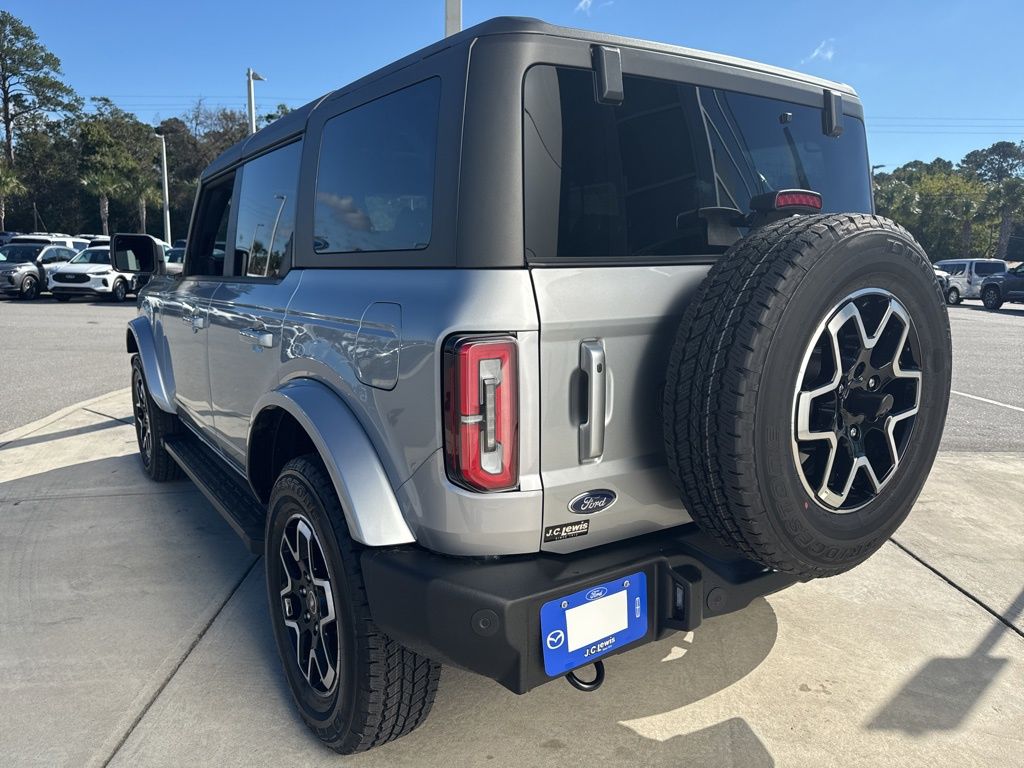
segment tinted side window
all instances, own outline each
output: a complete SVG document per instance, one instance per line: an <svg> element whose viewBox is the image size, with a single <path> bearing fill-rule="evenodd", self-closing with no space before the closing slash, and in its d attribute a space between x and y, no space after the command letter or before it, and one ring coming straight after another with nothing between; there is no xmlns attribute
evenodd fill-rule
<svg viewBox="0 0 1024 768"><path fill-rule="evenodd" d="M824 211L871 212L872 206L864 130L861 121L847 117L839 139L823 135L821 109L761 97L636 76L624 76L624 102L614 106L595 102L593 72L543 65L530 68L524 86L524 155L526 235L529 258L572 257L597 258L702 255L722 250L707 244L705 221L697 213L703 207L732 207L747 214L752 196L779 189L804 188L821 193Z"/></svg>
<svg viewBox="0 0 1024 768"><path fill-rule="evenodd" d="M440 80L434 78L390 94L333 118L325 124L320 152L314 215L314 248L317 253L371 251L415 250L426 248L430 242L440 89Z"/></svg>
<svg viewBox="0 0 1024 768"><path fill-rule="evenodd" d="M966 269L966 263L962 262L948 264L943 268L952 276L963 275Z"/></svg>
<svg viewBox="0 0 1024 768"><path fill-rule="evenodd" d="M272 277L278 274L282 265L290 261L293 245L296 200L302 141L287 145L252 160L243 165L238 203L235 249L235 274L262 277Z"/></svg>
<svg viewBox="0 0 1024 768"><path fill-rule="evenodd" d="M185 274L191 276L218 276L223 274L227 232L234 184L234 174L203 186L197 209L197 217L192 235L189 241L184 270Z"/></svg>
<svg viewBox="0 0 1024 768"><path fill-rule="evenodd" d="M1000 262L976 262L974 266L974 273L979 276L983 276L1001 273L1006 271L1006 267L1004 263Z"/></svg>

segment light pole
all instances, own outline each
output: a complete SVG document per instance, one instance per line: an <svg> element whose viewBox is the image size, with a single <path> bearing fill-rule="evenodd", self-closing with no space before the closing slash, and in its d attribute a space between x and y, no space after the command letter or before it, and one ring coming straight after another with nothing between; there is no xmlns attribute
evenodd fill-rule
<svg viewBox="0 0 1024 768"><path fill-rule="evenodd" d="M462 24L461 15L462 17L461 0L445 0L445 37L453 35L461 31Z"/></svg>
<svg viewBox="0 0 1024 768"><path fill-rule="evenodd" d="M875 164L877 165L872 165L870 169L872 177L875 175L875 171L881 169L888 167L886 164Z"/></svg>
<svg viewBox="0 0 1024 768"><path fill-rule="evenodd" d="M246 71L247 81L248 105L248 113L250 134L256 133L256 120L254 90L254 81L265 81L265 78L257 73L250 67Z"/></svg>
<svg viewBox="0 0 1024 768"><path fill-rule="evenodd" d="M166 141L165 136L161 133L154 133L161 140L162 187L163 199L163 207L164 241L170 246L172 242L171 237L170 220L169 197L168 167L167 162Z"/></svg>

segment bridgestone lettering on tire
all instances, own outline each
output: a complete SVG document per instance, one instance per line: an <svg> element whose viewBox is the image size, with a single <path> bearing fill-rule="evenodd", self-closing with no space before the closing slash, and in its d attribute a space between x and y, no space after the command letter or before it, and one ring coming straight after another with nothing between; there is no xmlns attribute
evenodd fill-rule
<svg viewBox="0 0 1024 768"><path fill-rule="evenodd" d="M848 570L873 554L906 518L928 476L942 435L950 388L951 348L945 299L926 255L906 230L882 217L854 214L793 217L757 230L731 248L712 269L684 315L668 365L663 411L668 462L687 508L705 532L766 566L805 578L829 576Z"/></svg>

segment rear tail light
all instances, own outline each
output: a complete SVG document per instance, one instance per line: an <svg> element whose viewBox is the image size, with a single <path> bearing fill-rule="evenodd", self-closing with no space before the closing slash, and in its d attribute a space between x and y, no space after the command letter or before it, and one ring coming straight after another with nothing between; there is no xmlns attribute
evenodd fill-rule
<svg viewBox="0 0 1024 768"><path fill-rule="evenodd" d="M488 491L508 490L517 487L519 444L517 342L513 336L463 336L451 340L447 345L444 358L444 382L443 405L445 429L444 437L447 475L453 482L473 490Z"/></svg>

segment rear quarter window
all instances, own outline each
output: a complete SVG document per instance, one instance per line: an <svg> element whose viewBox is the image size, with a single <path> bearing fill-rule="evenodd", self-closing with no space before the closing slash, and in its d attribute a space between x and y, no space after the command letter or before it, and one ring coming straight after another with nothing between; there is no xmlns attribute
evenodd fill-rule
<svg viewBox="0 0 1024 768"><path fill-rule="evenodd" d="M440 79L431 78L350 110L327 121L324 128L318 164L314 213L314 248L317 253L339 253L422 250L428 246L431 237L440 91Z"/></svg>
<svg viewBox="0 0 1024 768"><path fill-rule="evenodd" d="M792 188L811 189L822 194L824 212L872 212L872 202L863 122L846 115L843 135L832 139L822 132L822 109L768 98L665 80L625 75L622 105L601 104L595 100L594 73L588 70L539 65L528 70L524 86L524 162L527 256L531 261L555 258L639 258L707 255L722 251L707 244L705 221L697 213L703 207L732 207L748 213L751 198L765 192Z"/></svg>
<svg viewBox="0 0 1024 768"><path fill-rule="evenodd" d="M977 262L974 271L976 275L983 276L1002 273L1006 271L1006 265L1001 262Z"/></svg>

